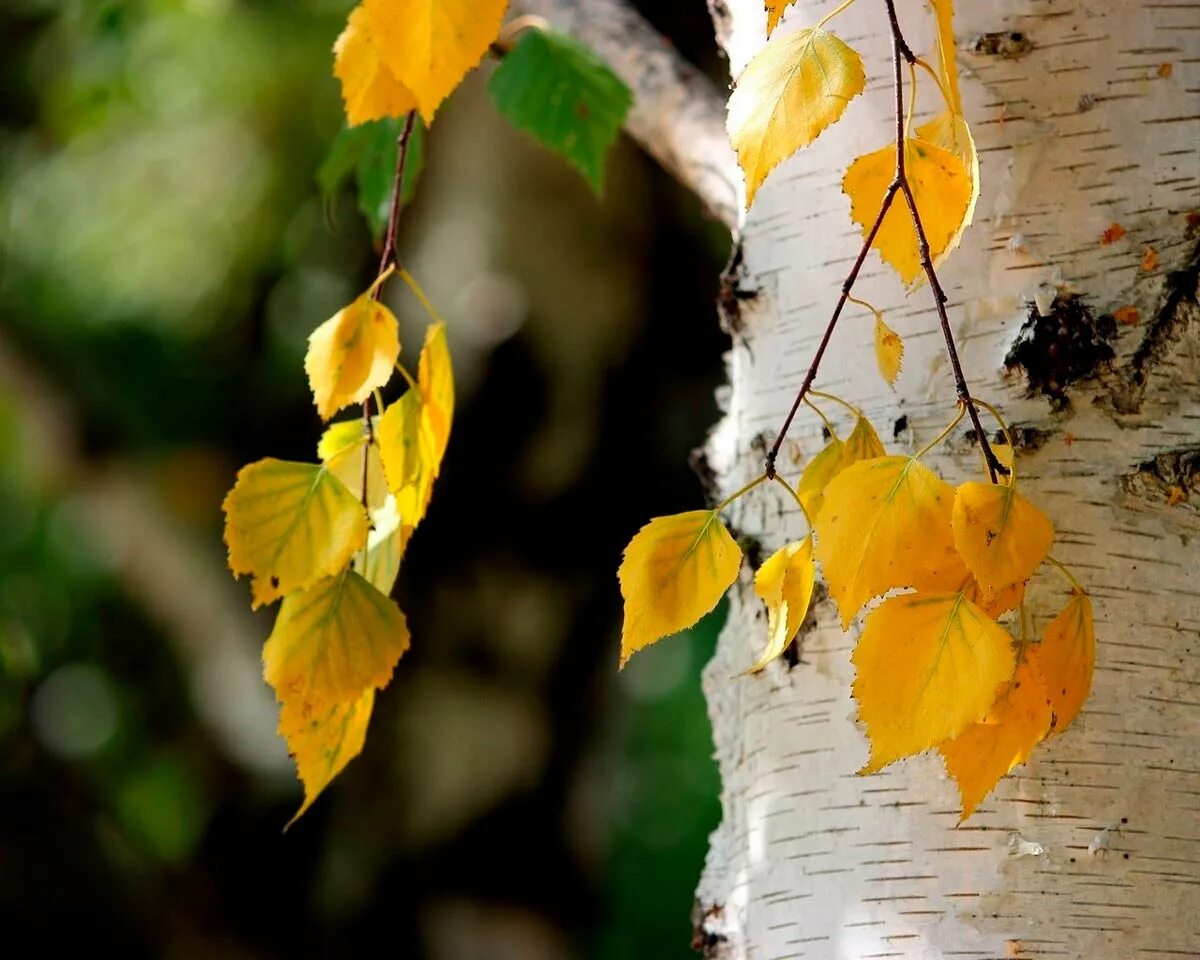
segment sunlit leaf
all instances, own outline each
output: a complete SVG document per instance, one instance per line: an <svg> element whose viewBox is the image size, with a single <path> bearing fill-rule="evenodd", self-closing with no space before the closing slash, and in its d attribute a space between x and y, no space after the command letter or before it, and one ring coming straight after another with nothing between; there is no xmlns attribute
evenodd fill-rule
<svg viewBox="0 0 1200 960"><path fill-rule="evenodd" d="M1054 539L1054 529L1045 515L1010 485L969 482L957 487L952 515L952 524L956 548L970 570L987 595L1028 580L1046 556Z"/></svg>
<svg viewBox="0 0 1200 960"><path fill-rule="evenodd" d="M934 264L939 264L960 236L973 194L971 179L961 160L952 152L921 139L910 138L905 141L906 176L925 230ZM866 237L877 217L884 197L895 173L895 148L889 146L857 158L843 177L843 190L851 200L851 216ZM905 283L912 283L921 272L917 235L904 197L898 194L885 216L872 245L897 272Z"/></svg>
<svg viewBox="0 0 1200 960"><path fill-rule="evenodd" d="M387 307L374 299L369 290L323 323L310 335L305 367L319 415L327 420L342 407L363 402L374 390L385 385L391 377L400 349L397 320Z"/></svg>
<svg viewBox="0 0 1200 960"><path fill-rule="evenodd" d="M979 161L974 139L966 120L961 113L945 111L927 123L917 127L917 137L954 154L960 161L968 177L970 188L968 202L957 228L946 244L944 255L957 247L966 228L971 224L980 192L980 176ZM918 209L923 208L918 200Z"/></svg>
<svg viewBox="0 0 1200 960"><path fill-rule="evenodd" d="M737 577L742 553L715 511L702 510L655 518L637 533L626 547L618 573L624 604L621 656L622 666L636 652L660 639L689 627L714 608Z"/></svg>
<svg viewBox="0 0 1200 960"><path fill-rule="evenodd" d="M864 90L865 76L860 56L836 36L821 29L811 28L774 36L750 62L740 76L728 104L727 129L745 175L748 206L772 169L799 149L807 145L842 115L849 101Z"/></svg>
<svg viewBox="0 0 1200 960"><path fill-rule="evenodd" d="M870 744L870 758L862 772L872 772L900 758L913 755L958 736L972 724L983 720L996 698L998 686L1012 676L1015 664L1010 635L960 593L917 593L891 597L866 616L863 632L852 657L857 673L852 689Z"/></svg>
<svg viewBox="0 0 1200 960"><path fill-rule="evenodd" d="M413 93L382 63L379 50L369 28L368 19L364 6L360 5L351 10L346 27L335 43L334 76L340 80L347 119L351 126L386 117L398 117L416 108L417 103Z"/></svg>
<svg viewBox="0 0 1200 960"><path fill-rule="evenodd" d="M390 593L394 585L407 544L412 532L412 527L402 525L394 496L388 495L383 505L372 513L373 526L370 532L361 572L363 578L385 595Z"/></svg>
<svg viewBox="0 0 1200 960"><path fill-rule="evenodd" d="M297 590L301 590L345 567L354 553L365 545L368 532L367 515L360 502L325 466L290 462L268 458L242 468L222 507L226 516L225 534L229 566L235 575L250 574L253 578L252 591L256 607Z"/></svg>
<svg viewBox="0 0 1200 960"><path fill-rule="evenodd" d="M893 588L912 587L921 590L955 590L967 579L967 570L954 548L951 520L953 489L917 460L901 456L889 456L859 462L843 470L826 488L824 506L816 519L816 553L831 594L838 605L844 629L865 603Z"/></svg>
<svg viewBox="0 0 1200 960"><path fill-rule="evenodd" d="M985 722L972 724L956 737L939 745L947 771L957 781L962 805L960 821L967 818L1000 780L1016 766L1026 761L1033 749L1047 734L1051 720L1051 710L1044 682L1034 667L1027 662L1020 664L1010 685L1005 688L989 712Z"/></svg>
<svg viewBox="0 0 1200 960"><path fill-rule="evenodd" d="M842 455L841 468L844 469L856 463L885 456L886 450L869 420L865 417L860 416L856 418L854 427L844 443Z"/></svg>
<svg viewBox="0 0 1200 960"><path fill-rule="evenodd" d="M768 641L762 654L749 671L758 673L771 661L781 655L797 634L806 616L812 597L815 580L815 569L812 551L812 534L802 540L785 545L764 562L755 575L755 591L768 607Z"/></svg>
<svg viewBox="0 0 1200 960"><path fill-rule="evenodd" d="M1053 732L1060 733L1075 719L1090 692L1095 663L1096 647L1092 606L1088 595L1076 589L1063 609L1045 629L1041 642L1031 648L1030 657L1044 679L1054 715Z"/></svg>
<svg viewBox="0 0 1200 960"><path fill-rule="evenodd" d="M888 385L894 385L902 366L904 347L902 339L885 323L881 314L876 312L874 331L874 344L877 366L881 376Z"/></svg>
<svg viewBox="0 0 1200 960"><path fill-rule="evenodd" d="M395 497L401 523L411 531L424 517L449 439L454 409L453 375L444 324L436 323L427 328L425 342L421 352L416 389L411 389L388 407L381 419L378 436L383 465L390 491Z"/></svg>
<svg viewBox="0 0 1200 960"><path fill-rule="evenodd" d="M422 116L428 124L432 121L435 111L469 71L477 65L499 32L507 0L364 0L368 27L382 62L403 85L412 91Z"/></svg>
<svg viewBox="0 0 1200 960"><path fill-rule="evenodd" d="M824 502L824 491L830 480L841 470L844 445L835 435L820 452L806 466L797 487L797 493L807 515L811 521L819 514Z"/></svg>
<svg viewBox="0 0 1200 960"><path fill-rule="evenodd" d="M346 570L336 576L323 579L305 591L289 595L282 604L273 630L263 649L264 676L281 702L320 703L344 703L358 699L366 689L386 685L397 661L409 646L409 635L404 616L394 602L353 571Z"/></svg>
<svg viewBox="0 0 1200 960"><path fill-rule="evenodd" d="M310 702L299 699L285 701L281 706L278 734L285 739L304 788L304 802L286 826L291 826L306 812L324 789L362 749L373 707L375 690L367 689L357 700L333 703L325 701Z"/></svg>
<svg viewBox="0 0 1200 960"><path fill-rule="evenodd" d="M602 191L605 160L632 103L632 95L623 82L593 53L569 37L551 30L527 29L499 65L487 86L498 109L514 126L532 135L538 142L564 157L582 173L597 194Z"/></svg>
<svg viewBox="0 0 1200 960"><path fill-rule="evenodd" d="M373 511L382 505L388 494L387 486L377 445L369 444L361 417L332 424L325 430L318 444L317 455L325 465L346 487L355 499L361 502L363 481L363 459L367 458L368 507ZM375 429L378 429L378 417L374 417Z"/></svg>

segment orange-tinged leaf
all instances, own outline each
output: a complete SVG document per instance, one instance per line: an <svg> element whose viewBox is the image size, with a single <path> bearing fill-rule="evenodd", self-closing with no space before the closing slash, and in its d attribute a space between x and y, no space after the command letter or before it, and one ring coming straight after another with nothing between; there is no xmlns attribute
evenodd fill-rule
<svg viewBox="0 0 1200 960"><path fill-rule="evenodd" d="M989 713L988 722L971 724L963 733L939 746L947 771L957 782L962 804L960 822L969 816L1004 775L1027 760L1034 747L1047 735L1051 720L1051 709L1045 685L1040 675L1028 661L1019 666L1012 681L1002 693Z"/></svg>
<svg viewBox="0 0 1200 960"><path fill-rule="evenodd" d="M870 759L861 772L873 772L900 758L919 753L956 736L985 717L996 698L997 687L1013 675L1014 657L1009 634L960 593L917 593L890 597L869 614L852 658L857 673L852 689L870 744Z"/></svg>
<svg viewBox="0 0 1200 960"><path fill-rule="evenodd" d="M767 36L770 37L782 18L787 8L793 4L796 0L766 0L765 4L765 8L767 16Z"/></svg>
<svg viewBox="0 0 1200 960"><path fill-rule="evenodd" d="M727 129L745 175L748 207L771 170L801 148L812 142L827 127L839 119L849 102L865 88L865 75L860 56L833 34L818 28L810 28L776 36L752 59L738 79L728 104Z"/></svg>
<svg viewBox="0 0 1200 960"><path fill-rule="evenodd" d="M1017 608L1024 601L1026 586L1024 581L1011 584L992 594L987 594L975 578L971 577L963 588L963 592L967 599L981 607L994 620L1006 612Z"/></svg>
<svg viewBox="0 0 1200 960"><path fill-rule="evenodd" d="M1075 590L1063 609L1045 629L1041 642L1030 649L1030 657L1044 679L1054 715L1053 732L1061 733L1077 716L1090 691L1096 656L1093 614L1090 600L1086 593Z"/></svg>
<svg viewBox="0 0 1200 960"><path fill-rule="evenodd" d="M954 548L951 520L953 489L917 460L901 456L889 456L863 461L846 468L826 486L824 506L815 521L816 553L845 629L868 600L893 588L912 587L921 590L955 590L967 579L968 571Z"/></svg>
<svg viewBox="0 0 1200 960"><path fill-rule="evenodd" d="M934 264L940 263L958 241L971 206L974 190L969 173L957 155L928 141L913 137L905 141L906 174L925 230ZM857 158L852 164L842 181L843 192L851 199L851 218L859 224L865 237L874 223L894 173L895 149L889 146ZM903 196L898 195L887 212L872 245L897 272L905 283L912 283L921 271L916 232Z"/></svg>
<svg viewBox="0 0 1200 960"><path fill-rule="evenodd" d="M383 505L388 492L377 445L368 442L361 417L332 424L325 430L318 444L317 455L326 466L347 488L355 498L361 502L363 481L363 457L367 458L368 505L373 511ZM373 417L375 429L378 429L378 417Z"/></svg>
<svg viewBox="0 0 1200 960"><path fill-rule="evenodd" d="M367 541L368 521L362 505L326 467L267 458L244 467L222 505L226 516L225 534L229 566L235 575L250 574L255 608L294 591L305 589L321 578L335 574L349 563L351 557Z"/></svg>
<svg viewBox="0 0 1200 960"><path fill-rule="evenodd" d="M417 108L417 103L412 93L382 63L369 31L366 11L361 4L351 11L346 27L335 43L334 76L340 81L347 120L350 126L387 117L399 117Z"/></svg>
<svg viewBox="0 0 1200 960"><path fill-rule="evenodd" d="M468 72L477 65L499 32L507 0L363 0L370 34L381 59L393 76L412 92L424 121L430 124L437 109Z"/></svg>
<svg viewBox="0 0 1200 960"><path fill-rule="evenodd" d="M806 466L797 487L798 497L810 521L815 520L823 505L825 488L831 479L839 473L842 468L844 443L834 435L820 452Z"/></svg>
<svg viewBox="0 0 1200 960"><path fill-rule="evenodd" d="M956 491L952 519L955 546L970 570L988 596L1007 587L1028 580L1046 556L1054 539L1054 529L1047 517L1010 485L969 482L961 485Z"/></svg>
<svg viewBox="0 0 1200 960"><path fill-rule="evenodd" d="M394 495L402 526L414 530L426 513L449 439L454 409L453 374L444 325L440 322L428 326L420 357L416 389L411 389L387 408L380 420L378 437L383 466L390 492Z"/></svg>
<svg viewBox="0 0 1200 960"><path fill-rule="evenodd" d="M701 510L655 518L641 528L626 547L618 573L624 606L621 652L622 666L636 652L662 638L688 628L714 608L737 577L742 553L715 511Z"/></svg>
<svg viewBox="0 0 1200 960"><path fill-rule="evenodd" d="M799 541L786 544L763 563L755 575L755 591L768 607L768 640L764 651L748 672L759 672L770 662L781 655L797 634L806 616L812 595L815 581L815 570L812 552L812 534Z"/></svg>
<svg viewBox="0 0 1200 960"><path fill-rule="evenodd" d="M281 701L344 703L358 699L367 688L385 686L398 660L409 646L409 634L404 616L396 604L352 570L345 570L337 576L325 578L304 592L289 595L282 604L274 628L263 649L264 676Z"/></svg>
<svg viewBox="0 0 1200 960"><path fill-rule="evenodd" d="M357 700L335 703L294 699L286 701L281 705L278 732L286 741L304 788L304 802L286 826L291 826L306 812L324 789L362 749L373 707L375 691L369 688Z"/></svg>
<svg viewBox="0 0 1200 960"><path fill-rule="evenodd" d="M391 377L400 349L397 320L387 307L372 298L369 290L323 323L310 335L305 367L319 415L326 420L344 406L361 403L376 389L385 385Z"/></svg>
<svg viewBox="0 0 1200 960"><path fill-rule="evenodd" d="M903 341L883 320L881 314L876 314L874 334L875 355L878 369L882 378L890 385L894 385L902 366L904 347Z"/></svg>

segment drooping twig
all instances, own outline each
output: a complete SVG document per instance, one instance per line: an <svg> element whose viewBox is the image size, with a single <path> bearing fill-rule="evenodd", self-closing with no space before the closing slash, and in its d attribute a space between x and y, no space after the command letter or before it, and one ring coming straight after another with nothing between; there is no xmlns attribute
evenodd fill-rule
<svg viewBox="0 0 1200 960"><path fill-rule="evenodd" d="M791 408L773 444L766 455L767 476L775 476L775 462L783 441L800 406L812 385L835 327L877 233L898 192L904 196L917 237L920 262L930 285L954 376L958 400L965 406L981 445L991 481L996 482L998 473L1007 473L990 446L964 376L945 306L947 298L936 275L925 230L906 174L905 161L906 136L903 91L902 63L915 64L917 59L906 42L900 29L893 0L885 0L892 37L895 109L895 129L896 159L894 176L885 193L878 214L850 271L842 285L841 293L804 379Z"/></svg>
<svg viewBox="0 0 1200 960"><path fill-rule="evenodd" d="M415 122L415 111L409 111L397 140L398 154L388 221L384 238L377 278L381 276L396 263L396 240L399 221L403 206L403 185L408 150ZM366 440L363 451L361 500L364 508L369 511L368 480L370 447L374 440L374 427L372 417L372 399L369 395L362 404L363 427ZM377 284L371 295L379 300L382 284Z"/></svg>

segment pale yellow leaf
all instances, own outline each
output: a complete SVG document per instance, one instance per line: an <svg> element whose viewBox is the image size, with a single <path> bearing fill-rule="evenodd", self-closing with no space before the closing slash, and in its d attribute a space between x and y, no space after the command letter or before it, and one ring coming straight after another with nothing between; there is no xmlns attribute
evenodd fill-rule
<svg viewBox="0 0 1200 960"><path fill-rule="evenodd" d="M1044 679L1054 713L1053 732L1060 733L1075 719L1090 692L1095 663L1096 647L1092 607L1088 595L1076 589L1063 609L1045 629L1041 642L1031 648L1030 657Z"/></svg>
<svg viewBox="0 0 1200 960"><path fill-rule="evenodd" d="M323 323L310 335L305 367L319 415L327 420L342 407L363 402L376 389L385 385L391 377L400 349L397 320L389 309L373 299L369 290Z"/></svg>
<svg viewBox="0 0 1200 960"><path fill-rule="evenodd" d="M960 822L968 817L1000 780L1016 766L1026 761L1033 749L1047 734L1051 720L1051 709L1045 685L1036 668L1026 661L1019 666L1011 683L1005 687L986 718L988 722L973 724L956 737L939 745L947 771L957 781L962 805Z"/></svg>
<svg viewBox="0 0 1200 960"><path fill-rule="evenodd" d="M980 190L980 173L978 156L974 140L965 118L959 113L945 111L927 123L917 127L917 137L951 152L959 159L969 179L970 190L968 202L957 229L947 243L941 258L957 247L965 230L972 222ZM918 200L918 209L923 209ZM941 260L935 259L935 265Z"/></svg>
<svg viewBox="0 0 1200 960"><path fill-rule="evenodd" d="M413 528L401 524L395 498L389 494L381 507L372 513L373 525L369 535L361 573L364 578L385 595L390 593L394 585L407 544Z"/></svg>
<svg viewBox="0 0 1200 960"><path fill-rule="evenodd" d="M226 516L225 535L230 569L237 575L248 574L253 577L252 590L255 608L297 590L305 589L321 578L337 573L366 542L368 531L367 515L360 502L325 466L290 462L268 458L242 468L222 507Z"/></svg>
<svg viewBox="0 0 1200 960"><path fill-rule="evenodd" d="M984 719L996 698L998 686L1012 676L1015 664L1010 635L960 593L917 593L891 597L866 616L864 630L852 657L857 672L852 689L870 744L870 759L861 772L872 772L903 757L917 754L961 734L967 727Z"/></svg>
<svg viewBox="0 0 1200 960"><path fill-rule="evenodd" d="M884 321L881 314L876 313L874 333L874 343L877 366L881 376L888 385L894 385L902 366L904 347L902 339Z"/></svg>
<svg viewBox="0 0 1200 960"><path fill-rule="evenodd" d="M278 732L286 741L304 788L304 802L286 826L294 824L310 807L324 789L362 749L373 707L375 692L373 688L367 690L356 700L333 703L325 701L309 701L298 698L286 701L281 706Z"/></svg>
<svg viewBox="0 0 1200 960"><path fill-rule="evenodd" d="M806 466L797 487L798 496L810 521L815 520L823 505L825 488L831 479L839 473L843 466L842 462L844 443L834 435L828 443Z"/></svg>
<svg viewBox="0 0 1200 960"><path fill-rule="evenodd" d="M635 535L627 546L618 573L624 606L621 652L622 666L636 652L662 638L688 628L714 608L737 577L742 553L715 511L702 510L654 518Z"/></svg>
<svg viewBox="0 0 1200 960"><path fill-rule="evenodd" d="M365 9L361 4L351 11L346 27L335 43L334 75L340 82L347 120L351 126L386 117L399 117L415 109L417 104L413 95L382 63L369 31Z"/></svg>
<svg viewBox="0 0 1200 960"><path fill-rule="evenodd" d="M781 20L787 8L797 1L795 0L765 0L765 8L767 16L767 29L766 33L769 38Z"/></svg>
<svg viewBox="0 0 1200 960"><path fill-rule="evenodd" d="M971 179L961 160L952 152L921 139L911 137L905 141L906 174L926 234L934 264L938 264L952 248L961 232L973 195ZM851 217L860 226L865 237L874 223L895 171L895 148L889 146L857 158L843 177L843 190L851 200ZM897 272L905 283L912 283L922 271L915 228L903 195L898 194L885 216L872 245Z"/></svg>
<svg viewBox="0 0 1200 960"><path fill-rule="evenodd" d="M768 607L768 641L762 654L751 668L749 672L760 672L771 661L781 655L797 634L806 616L814 588L815 572L812 550L812 538L810 534L802 540L786 544L763 563L755 575L755 591Z"/></svg>
<svg viewBox="0 0 1200 960"><path fill-rule="evenodd" d="M413 93L424 121L430 123L437 109L468 72L478 64L499 32L508 0L364 0L370 33L381 59L398 81Z"/></svg>
<svg viewBox="0 0 1200 960"><path fill-rule="evenodd" d="M264 676L280 701L344 703L358 699L366 689L386 685L397 661L409 646L409 635L404 616L396 604L356 573L347 569L337 576L325 578L306 591L289 595L281 606L274 628L263 649Z"/></svg>
<svg viewBox="0 0 1200 960"><path fill-rule="evenodd" d="M841 116L850 100L864 90L865 77L860 56L836 36L816 27L774 36L744 69L728 102L727 129L745 175L748 206L772 169L799 149L807 145Z"/></svg>
<svg viewBox="0 0 1200 960"><path fill-rule="evenodd" d="M936 43L938 56L937 71L947 97L947 106L951 112L961 115L962 109L959 91L956 51L953 29L953 0L928 0L934 11L936 24Z"/></svg>
<svg viewBox="0 0 1200 960"><path fill-rule="evenodd" d="M363 458L367 459L368 505L372 511L382 506L388 494L387 486L377 445L369 442L361 418L331 424L323 433L317 446L317 455L326 466L347 488L355 498L361 502L363 481ZM378 430L378 417L373 417L374 429Z"/></svg>
<svg viewBox="0 0 1200 960"><path fill-rule="evenodd" d="M1027 581L1047 555L1054 538L1054 529L1045 515L1010 485L969 482L957 487L952 515L955 547L988 597L1006 588Z"/></svg>
<svg viewBox="0 0 1200 960"><path fill-rule="evenodd" d="M955 590L965 582L969 573L954 548L951 520L953 489L917 460L901 456L887 456L859 462L843 470L826 488L824 506L815 521L816 539L815 553L846 628L867 601L894 588L911 587L921 590Z"/></svg>
<svg viewBox="0 0 1200 960"><path fill-rule="evenodd" d="M859 415L849 436L844 443L841 464L843 470L857 462L886 456L886 450L869 420L865 417Z"/></svg>
<svg viewBox="0 0 1200 960"><path fill-rule="evenodd" d="M378 435L383 466L390 492L395 496L401 523L411 532L424 518L449 440L454 408L453 375L444 324L436 323L428 327L420 358L416 389L411 389L388 407L381 418Z"/></svg>

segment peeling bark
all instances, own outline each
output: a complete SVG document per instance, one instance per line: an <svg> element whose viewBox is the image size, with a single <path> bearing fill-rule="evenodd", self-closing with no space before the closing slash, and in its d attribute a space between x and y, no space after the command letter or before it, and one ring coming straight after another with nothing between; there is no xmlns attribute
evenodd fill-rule
<svg viewBox="0 0 1200 960"><path fill-rule="evenodd" d="M957 5L964 101L981 153L983 194L961 248L940 271L973 393L998 404L1014 424L1022 484L1059 528L1054 553L1081 574L1093 594L1100 647L1093 694L1077 722L1006 779L970 820L957 827L958 795L934 756L908 760L870 777L855 776L867 752L849 694L854 633L841 633L829 601L818 602L797 663L777 661L756 677L739 677L761 646L764 628L748 571L733 592L730 616L705 679L723 785L723 822L715 833L698 895L697 945L706 956L728 958L1152 957L1195 956L1200 938L1200 669L1200 554L1196 463L1200 436L1200 329L1196 308L1197 254L1187 215L1199 201L1200 7L1176 4L998 0ZM850 159L889 141L888 33L881 3L861 0L829 24L862 53L872 82L841 122L773 174L740 226L735 289L757 294L725 303L721 318L736 335L728 363L732 387L706 459L727 493L762 470L761 443L781 422L860 241L839 182ZM863 407L899 449L914 450L937 433L953 413L953 386L926 287L909 294L873 254L855 292L878 305L906 342L905 367L893 392L874 373L870 316L846 315L817 382ZM793 505L766 486L733 506L733 525L769 552L804 530ZM735 76L765 41L762 0L709 1ZM931 461L952 483L981 475L978 447L962 429ZM800 419L778 460L785 477L822 446L820 423ZM903 27L918 54L932 50L925 5L901 0ZM1030 593L1039 630L1063 600L1052 576ZM802 0L788 11L782 30L813 24L832 5ZM1024 328L1035 349L1007 370ZM1132 326L1110 320L1125 306L1145 318ZM924 83L918 123L936 104ZM1113 222L1126 234L1108 245L1099 240ZM1161 266L1144 269L1148 246Z"/></svg>

